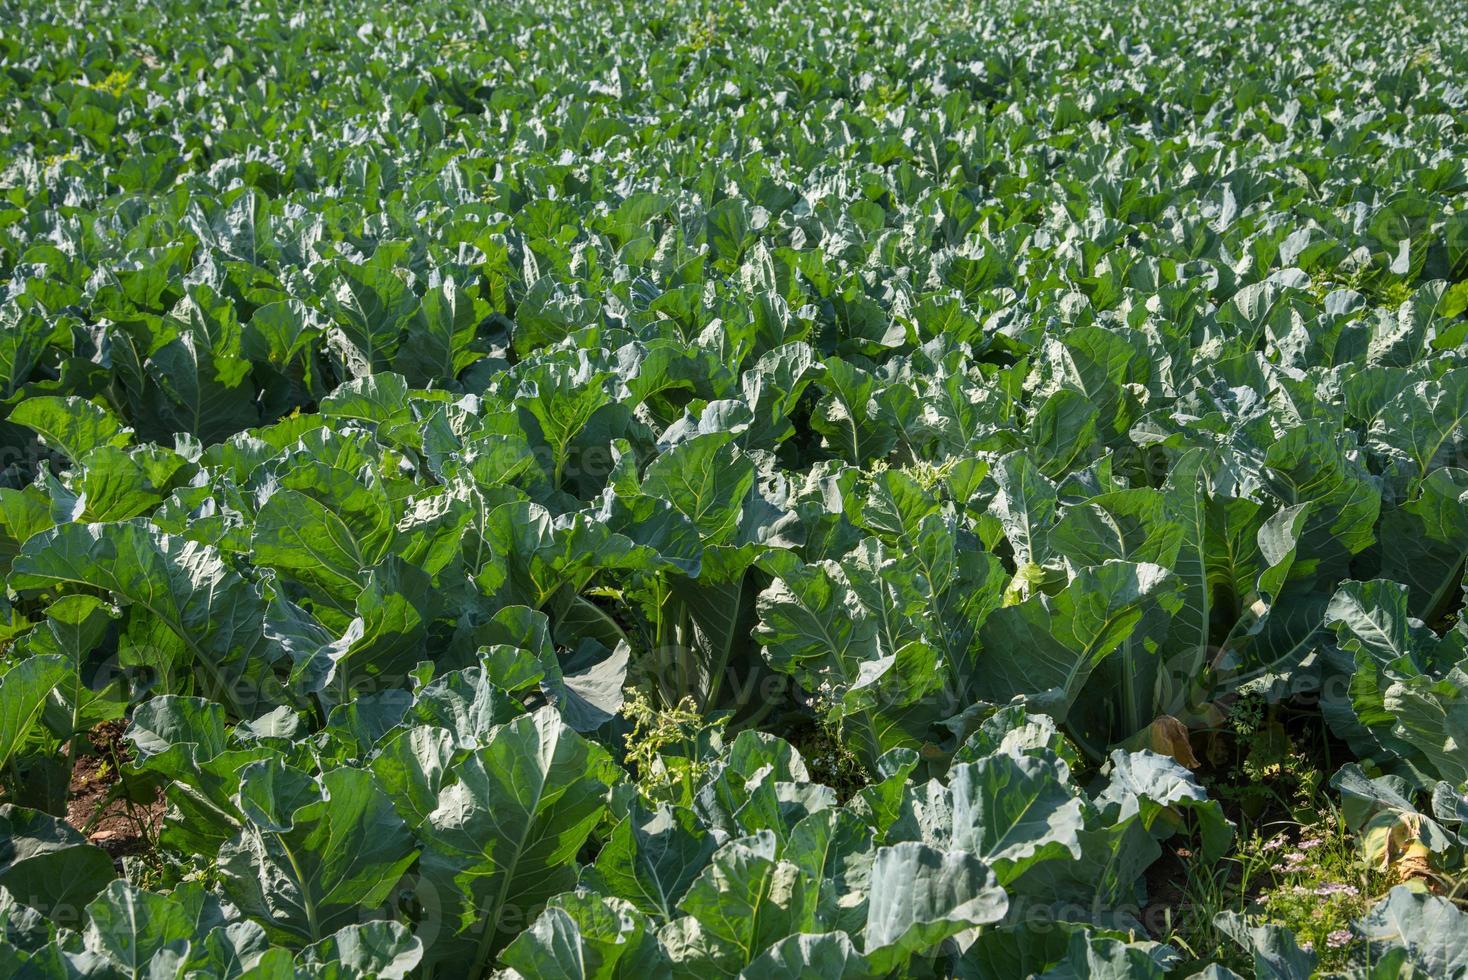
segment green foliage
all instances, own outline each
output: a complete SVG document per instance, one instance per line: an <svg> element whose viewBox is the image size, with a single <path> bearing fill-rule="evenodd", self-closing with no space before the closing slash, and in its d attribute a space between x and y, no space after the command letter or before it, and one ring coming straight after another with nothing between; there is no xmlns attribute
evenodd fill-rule
<svg viewBox="0 0 1468 980"><path fill-rule="evenodd" d="M0 697L0 973L7 976L1152 977L1225 963L1261 975L1462 976L1468 807L1468 582L1468 145L1464 125L1468 8L1413 0L1286 4L774 0L411 4L68 0L0 6ZM128 786L157 790L166 809L153 852L119 870L68 818L66 789L83 734L126 719ZM1298 866L1272 867L1270 821L1334 822ZM1170 926L1152 916L1174 871L1194 896Z"/></svg>

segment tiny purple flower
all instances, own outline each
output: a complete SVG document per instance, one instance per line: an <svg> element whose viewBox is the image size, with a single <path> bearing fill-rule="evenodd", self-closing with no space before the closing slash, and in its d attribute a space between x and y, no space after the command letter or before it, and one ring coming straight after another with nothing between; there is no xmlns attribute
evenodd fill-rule
<svg viewBox="0 0 1468 980"><path fill-rule="evenodd" d="M1315 895L1323 897L1335 895L1356 896L1359 891L1353 886L1341 883L1327 883L1315 889Z"/></svg>

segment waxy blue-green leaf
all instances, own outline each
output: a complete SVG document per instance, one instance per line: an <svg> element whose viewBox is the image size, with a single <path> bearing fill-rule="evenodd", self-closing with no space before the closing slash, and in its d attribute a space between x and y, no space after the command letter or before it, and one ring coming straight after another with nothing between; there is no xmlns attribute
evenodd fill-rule
<svg viewBox="0 0 1468 980"><path fill-rule="evenodd" d="M946 827L925 828L923 836L928 843L970 852L990 865L1001 885L1020 877L1030 865L1050 859L1079 856L1081 847L1077 834L1083 825L1081 801L1065 781L1066 772L1051 760L996 754L975 762L956 766L949 773L946 811L951 823Z"/></svg>
<svg viewBox="0 0 1468 980"><path fill-rule="evenodd" d="M801 978L819 976L840 976L849 980L864 980L878 976L845 932L797 933L773 945L740 972L741 980L797 980Z"/></svg>
<svg viewBox="0 0 1468 980"><path fill-rule="evenodd" d="M11 411L8 419L33 430L48 444L66 455L77 462L90 451L101 446L124 448L132 441L132 431L112 412L103 406L76 396L39 396L24 400Z"/></svg>
<svg viewBox="0 0 1468 980"><path fill-rule="evenodd" d="M262 633L265 608L258 587L228 567L218 552L208 546L158 533L139 523L68 524L32 537L15 561L10 580L11 588L88 587L105 591L173 634L184 656L167 667L177 673L177 684L186 675L197 677L199 688L234 706L241 716L254 717L256 707L270 708L278 694L267 678L273 656Z"/></svg>
<svg viewBox="0 0 1468 980"><path fill-rule="evenodd" d="M878 382L870 373L855 365L837 358L829 358L824 362L825 373L814 383L825 392L811 418L811 426L823 436L832 453L858 466L884 458L896 443L897 433L877 399Z"/></svg>
<svg viewBox="0 0 1468 980"><path fill-rule="evenodd" d="M66 661L60 654L30 657L11 667L0 678L0 767L8 765L24 745L41 718L52 691L65 681L69 673Z"/></svg>
<svg viewBox="0 0 1468 980"><path fill-rule="evenodd" d="M1381 524L1382 576L1407 585L1410 591L1409 609L1415 617L1429 622L1435 621L1446 605L1455 601L1468 551L1468 471L1457 468L1435 469L1423 479L1411 500L1383 514Z"/></svg>
<svg viewBox="0 0 1468 980"><path fill-rule="evenodd" d="M626 901L578 892L569 892L554 898L542 914L503 951L501 960L524 977L565 977L580 980L613 980L648 976L667 968L648 919Z"/></svg>
<svg viewBox="0 0 1468 980"><path fill-rule="evenodd" d="M1425 478L1432 468L1462 461L1465 447L1464 425L1468 420L1468 371L1460 368L1449 373L1440 379L1420 382L1401 392L1384 409L1371 430L1371 442L1387 451L1404 455L1410 463L1412 477Z"/></svg>
<svg viewBox="0 0 1468 980"><path fill-rule="evenodd" d="M359 264L343 261L335 264L336 284L324 299L339 332L341 352L353 375L360 376L388 370L393 355L401 345L403 332L418 313L419 302L409 286L386 260Z"/></svg>
<svg viewBox="0 0 1468 980"><path fill-rule="evenodd" d="M581 882L603 894L625 899L647 915L670 921L690 884L702 872L718 845L714 836L701 826L692 810L663 804L649 814L635 805L612 831L593 864L582 873Z"/></svg>
<svg viewBox="0 0 1468 980"><path fill-rule="evenodd" d="M1302 950L1289 930L1282 926L1268 923L1252 925L1240 914L1232 912L1222 912L1215 917L1214 924L1222 932L1251 954L1256 975L1274 980L1307 980L1314 972L1319 957L1312 951Z"/></svg>
<svg viewBox="0 0 1468 980"><path fill-rule="evenodd" d="M11 563L23 545L33 534L54 526L48 495L44 490L34 485L23 490L0 488L0 565L8 574Z"/></svg>
<svg viewBox="0 0 1468 980"><path fill-rule="evenodd" d="M161 433L186 433L207 445L218 442L241 430L261 423L256 389L249 379L249 364L242 355L242 332L233 304L206 284L191 287L169 317L177 324L175 337L152 351L143 365L156 391L151 406L150 428Z"/></svg>
<svg viewBox="0 0 1468 980"><path fill-rule="evenodd" d="M1405 949L1407 962L1424 976L1454 978L1468 977L1468 926L1463 921L1463 913L1450 901L1435 895L1416 892L1405 886L1396 886L1356 924L1359 931L1376 954L1381 955L1400 948Z"/></svg>
<svg viewBox="0 0 1468 980"><path fill-rule="evenodd" d="M291 944L317 942L358 917L362 908L373 908L382 902L418 856L411 834L370 772L343 768L328 771L315 783L284 768L255 762L250 773L241 776L250 800L261 800L262 789L251 788L251 780L286 780L290 796L272 795L269 812L257 805L243 807L247 821L240 832L220 849L219 865L224 895L263 924L271 935Z"/></svg>
<svg viewBox="0 0 1468 980"><path fill-rule="evenodd" d="M1174 759L1150 751L1130 752L1115 750L1109 757L1109 784L1094 798L1094 803L1106 819L1122 824L1135 817L1144 828L1160 839L1169 836L1182 825L1181 811L1190 811L1191 822L1200 829L1203 860L1217 860L1225 853L1233 837L1234 826L1224 815L1221 803L1211 798L1193 775Z"/></svg>
<svg viewBox="0 0 1468 980"><path fill-rule="evenodd" d="M451 274L428 288L422 299L420 321L411 327L412 339L398 350L392 366L417 387L448 386L481 355L472 348L481 322L488 318L492 308L473 289L460 285Z"/></svg>
<svg viewBox="0 0 1468 980"><path fill-rule="evenodd" d="M1167 569L1154 564L1111 561L1082 569L1054 599L1042 594L994 611L984 622L979 635L982 646L970 684L975 697L988 700L1007 699L1017 694L1025 695L1037 709L1063 719L1098 664L1130 640L1152 610L1168 614L1181 606L1182 582Z"/></svg>
<svg viewBox="0 0 1468 980"><path fill-rule="evenodd" d="M695 918L709 934L736 952L741 966L748 965L766 948L785 937L809 930L813 922L815 897L802 867L778 857L779 846L775 833L763 829L755 835L731 840L712 855L709 863L691 885L679 904L681 910Z"/></svg>
<svg viewBox="0 0 1468 980"><path fill-rule="evenodd" d="M1038 469L1029 457L1021 452L1003 456L991 470L991 475L998 488L989 509L999 520L1019 562L1023 565L1043 565L1049 562L1052 554L1047 534L1056 517L1057 496L1055 487Z"/></svg>
<svg viewBox="0 0 1468 980"><path fill-rule="evenodd" d="M455 780L440 789L436 807L416 830L425 848L420 864L424 877L448 897L445 926L451 931L431 950L432 957L462 956L470 973L484 966L521 929L517 915L535 913L551 896L575 884L574 855L606 814L608 791L618 777L607 751L575 734L548 706L496 728L484 746L454 769Z"/></svg>
<svg viewBox="0 0 1468 980"><path fill-rule="evenodd" d="M819 689L823 683L842 688L854 686L864 665L877 660L880 655L876 642L876 623L862 611L854 594L830 566L807 566L789 556L780 556L778 562L772 559L768 569L778 574L773 584L758 596L759 624L754 635L774 668L793 674L809 690Z"/></svg>
<svg viewBox="0 0 1468 980"><path fill-rule="evenodd" d="M739 526L745 498L754 484L754 466L730 444L727 436L711 434L697 437L662 454L651 464L643 475L642 492L667 499L697 527L706 546L730 543Z"/></svg>
<svg viewBox="0 0 1468 980"><path fill-rule="evenodd" d="M86 453L78 462L77 468L61 483L51 484L53 516L57 522L74 521L89 523L117 521L148 515L167 499L170 492L193 475L193 467L177 453L151 444L127 451L111 446L99 446Z"/></svg>
<svg viewBox="0 0 1468 980"><path fill-rule="evenodd" d="M20 902L47 914L67 914L91 900L116 877L111 859L102 849L91 844L78 832L64 821L45 813L4 803L0 809L0 885Z"/></svg>
<svg viewBox="0 0 1468 980"><path fill-rule="evenodd" d="M403 980L411 975L422 959L422 941L400 923L382 920L344 926L331 935L307 947L296 958L297 975L345 980L368 980L373 977L382 980Z"/></svg>
<svg viewBox="0 0 1468 980"><path fill-rule="evenodd" d="M998 922L1008 909L1008 899L989 868L972 854L961 850L939 850L917 842L906 842L878 849L872 869L870 913L864 934L864 954L878 972L903 968L912 956L931 950L940 943L973 928Z"/></svg>
<svg viewBox="0 0 1468 980"><path fill-rule="evenodd" d="M996 980L1016 976L1072 977L1081 976L1115 978L1119 980L1144 980L1165 975L1163 966L1149 947L1158 944L1129 944L1122 933L1100 933L1080 924L1055 922L1035 925L1021 923L1007 924L984 930L958 963L956 975L971 980Z"/></svg>

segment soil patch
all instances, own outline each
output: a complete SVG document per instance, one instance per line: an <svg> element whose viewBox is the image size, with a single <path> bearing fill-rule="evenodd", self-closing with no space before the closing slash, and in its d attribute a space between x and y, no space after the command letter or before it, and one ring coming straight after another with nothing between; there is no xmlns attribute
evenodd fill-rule
<svg viewBox="0 0 1468 980"><path fill-rule="evenodd" d="M68 795L68 822L115 859L150 851L162 821L165 804L161 796L135 779L128 780L121 768L130 758L129 747L122 737L126 727L123 721L104 723L92 730L74 765Z"/></svg>

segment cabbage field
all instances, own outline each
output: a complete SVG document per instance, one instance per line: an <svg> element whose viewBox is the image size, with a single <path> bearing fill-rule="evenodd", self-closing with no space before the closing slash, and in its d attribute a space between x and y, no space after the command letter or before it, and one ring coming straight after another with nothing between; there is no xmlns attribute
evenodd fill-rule
<svg viewBox="0 0 1468 980"><path fill-rule="evenodd" d="M0 0L0 936L0 978L603 978L1460 978L1468 974L1468 3L1416 0L542 0L538 1Z"/></svg>

